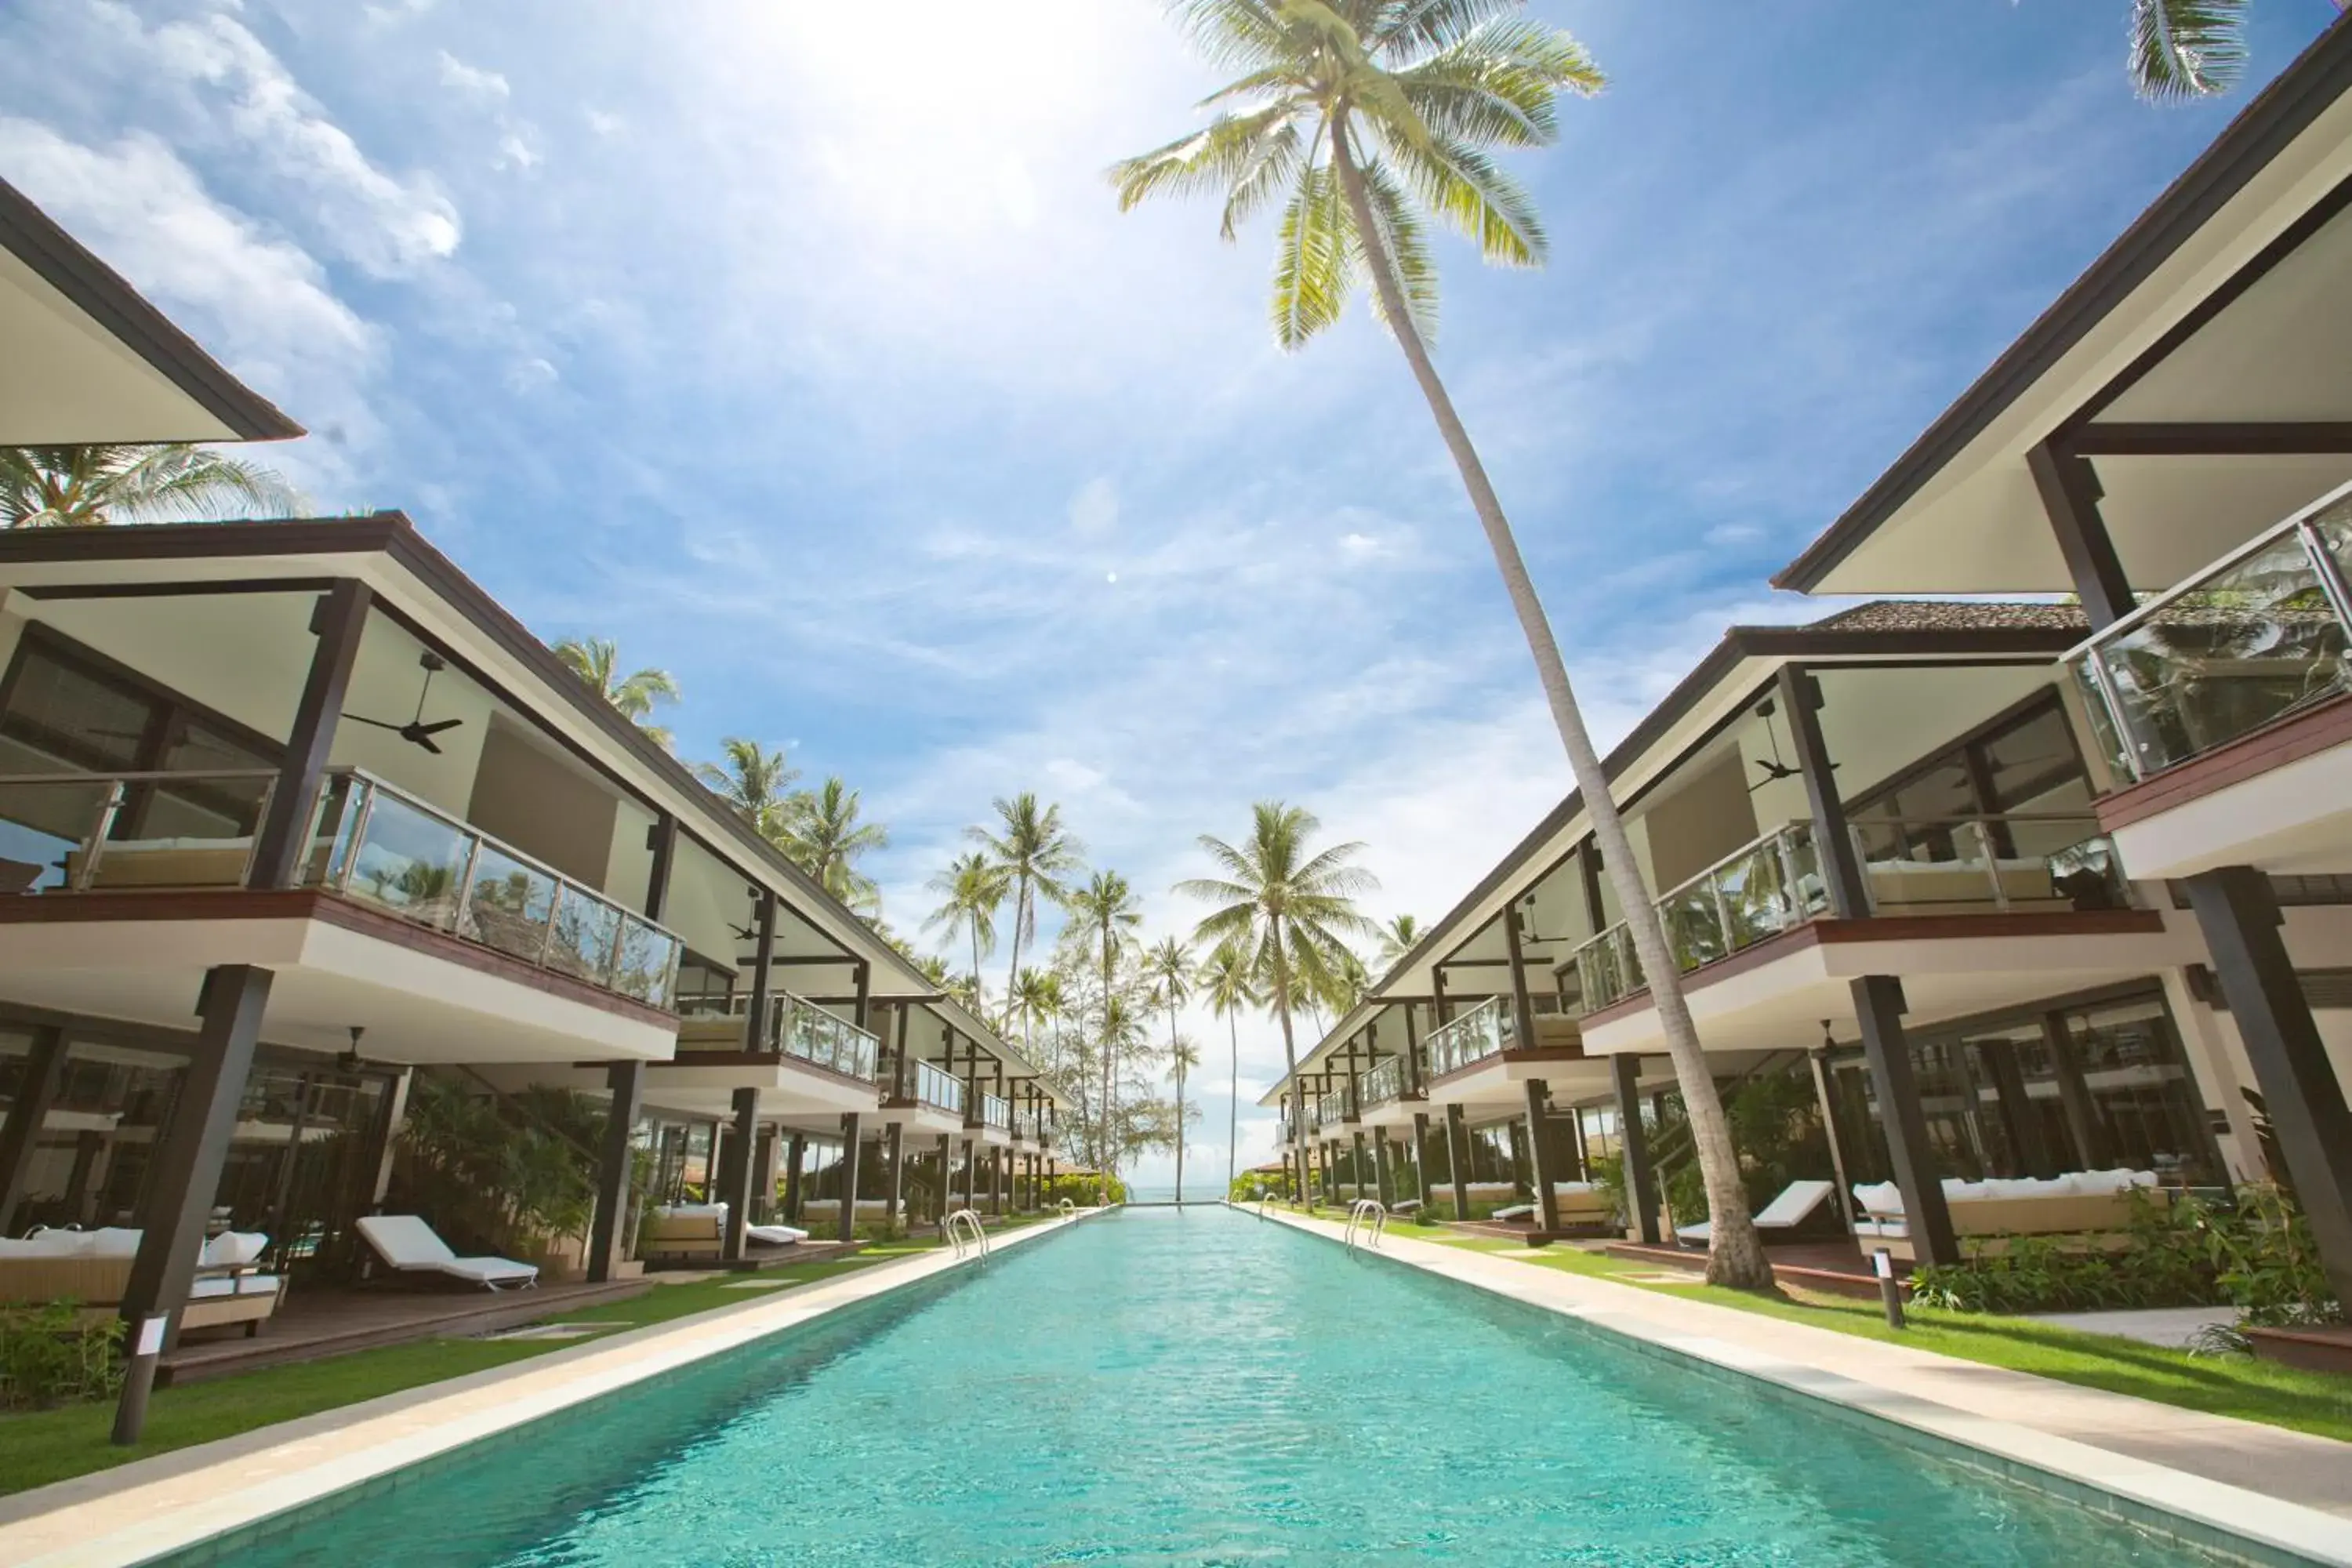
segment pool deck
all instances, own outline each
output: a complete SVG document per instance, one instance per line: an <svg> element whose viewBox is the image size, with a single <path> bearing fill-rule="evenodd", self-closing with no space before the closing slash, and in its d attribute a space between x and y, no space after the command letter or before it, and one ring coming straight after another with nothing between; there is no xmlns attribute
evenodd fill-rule
<svg viewBox="0 0 2352 1568"><path fill-rule="evenodd" d="M977 1267L978 1260L943 1248L883 1263L835 1279L755 1293L741 1304L588 1342L511 1366L435 1384L0 1499L0 1564L11 1568L118 1568L199 1545L221 1534L299 1512L414 1464L954 1268ZM989 1237L993 1250L1021 1246L1088 1218L1089 1210L1074 1219L1051 1220Z"/></svg>
<svg viewBox="0 0 2352 1568"><path fill-rule="evenodd" d="M1658 1350L1757 1379L1969 1449L1991 1469L2120 1500L2122 1514L2170 1522L2186 1538L2208 1542L2234 1536L2305 1561L2352 1566L2352 1445L2263 1425L2213 1415L1513 1260L1510 1257L1390 1236L1378 1247L1381 1258L1592 1324ZM1270 1210L1265 1217L1336 1242L1345 1234L1341 1225Z"/></svg>

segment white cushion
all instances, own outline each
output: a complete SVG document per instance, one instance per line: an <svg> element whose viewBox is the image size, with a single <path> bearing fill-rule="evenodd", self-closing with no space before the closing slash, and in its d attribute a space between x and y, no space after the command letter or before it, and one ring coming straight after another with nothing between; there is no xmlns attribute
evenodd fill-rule
<svg viewBox="0 0 2352 1568"><path fill-rule="evenodd" d="M206 1278L198 1278L192 1282L189 1292L190 1300L236 1295L236 1280L228 1276L215 1276Z"/></svg>
<svg viewBox="0 0 2352 1568"><path fill-rule="evenodd" d="M244 1266L255 1262L268 1247L269 1237L264 1233L243 1233L229 1231L207 1239L199 1252L198 1266L205 1268L222 1268Z"/></svg>
<svg viewBox="0 0 2352 1568"><path fill-rule="evenodd" d="M808 1238L809 1232L788 1225L772 1224L748 1226L745 1232L751 1238L768 1245L779 1246L793 1245Z"/></svg>
<svg viewBox="0 0 2352 1568"><path fill-rule="evenodd" d="M265 1274L247 1274L235 1277L237 1295L269 1295L277 1293L282 1284L278 1276Z"/></svg>
<svg viewBox="0 0 2352 1568"><path fill-rule="evenodd" d="M357 1220L357 1228L386 1262L399 1269L436 1269L456 1258L453 1251L419 1215L366 1215Z"/></svg>
<svg viewBox="0 0 2352 1568"><path fill-rule="evenodd" d="M1865 1211L1873 1215L1901 1216L1904 1212L1904 1200L1896 1184L1892 1181L1875 1184L1856 1184L1853 1189L1855 1199Z"/></svg>
<svg viewBox="0 0 2352 1568"><path fill-rule="evenodd" d="M438 1271L472 1282L488 1284L535 1279L538 1270L537 1266L493 1257L479 1257L464 1258L451 1258L438 1265Z"/></svg>
<svg viewBox="0 0 2352 1568"><path fill-rule="evenodd" d="M93 1240L88 1255L100 1258L124 1258L136 1257L142 1233L140 1229L125 1227L101 1227L87 1233Z"/></svg>
<svg viewBox="0 0 2352 1568"><path fill-rule="evenodd" d="M1581 1195L1590 1194L1594 1190L1592 1183L1580 1182L1557 1182L1552 1184L1555 1195Z"/></svg>
<svg viewBox="0 0 2352 1568"><path fill-rule="evenodd" d="M656 1211L660 1216L667 1218L683 1218L724 1217L729 1206L722 1202L714 1204L663 1205Z"/></svg>
<svg viewBox="0 0 2352 1568"><path fill-rule="evenodd" d="M87 1233L49 1228L24 1239L0 1239L0 1258L45 1258L89 1256L92 1250L93 1238Z"/></svg>

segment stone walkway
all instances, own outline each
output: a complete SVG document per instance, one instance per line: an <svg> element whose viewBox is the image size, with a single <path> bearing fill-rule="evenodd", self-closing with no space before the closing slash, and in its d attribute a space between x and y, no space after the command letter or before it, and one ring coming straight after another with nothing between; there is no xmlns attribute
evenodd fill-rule
<svg viewBox="0 0 2352 1568"><path fill-rule="evenodd" d="M1521 1302L1573 1317L1661 1349L1755 1377L1970 1448L1997 1469L2021 1469L2120 1499L2122 1510L2210 1543L2232 1535L2324 1563L2352 1565L2352 1444L2162 1405L1527 1263L1505 1255L1391 1237L1380 1247L1381 1256ZM1267 1217L1335 1241L1344 1234L1339 1224L1270 1211Z"/></svg>
<svg viewBox="0 0 2352 1568"><path fill-rule="evenodd" d="M744 1303L605 1338L520 1363L398 1394L0 1499L0 1566L17 1568L112 1568L149 1561L310 1505L427 1458L971 1262L941 1248L770 1294L749 1294ZM1017 1247L1076 1221L1054 1220L989 1237L993 1249Z"/></svg>
<svg viewBox="0 0 2352 1568"><path fill-rule="evenodd" d="M2193 1307L2179 1308L2027 1314L2041 1321L2079 1331L2113 1335L2167 1349L2185 1349L2205 1329L2235 1323L2236 1310L2227 1308Z"/></svg>

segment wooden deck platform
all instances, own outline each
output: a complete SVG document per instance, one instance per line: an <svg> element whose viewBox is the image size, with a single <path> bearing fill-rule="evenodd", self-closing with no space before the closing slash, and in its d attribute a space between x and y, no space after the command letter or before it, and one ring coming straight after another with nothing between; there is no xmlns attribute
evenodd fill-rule
<svg viewBox="0 0 2352 1568"><path fill-rule="evenodd" d="M1857 1242L1850 1238L1767 1245L1766 1252L1777 1274L1785 1283L1801 1288L1874 1300L1879 1297L1878 1283L1870 1261ZM1706 1263L1706 1250L1613 1240L1603 1248L1609 1256L1703 1273ZM1907 1279L1911 1264L1898 1260L1894 1264L1898 1279Z"/></svg>
<svg viewBox="0 0 2352 1568"><path fill-rule="evenodd" d="M188 1339L159 1362L158 1384L184 1384L275 1365L291 1364L371 1348L443 1337L468 1337L515 1328L552 1315L630 1299L655 1288L653 1281L636 1279L600 1284L548 1285L527 1290L499 1291L384 1288L296 1289L255 1338L226 1331Z"/></svg>
<svg viewBox="0 0 2352 1568"><path fill-rule="evenodd" d="M824 1259L846 1258L864 1249L869 1243L862 1239L848 1242L809 1240L784 1247L750 1246L741 1258L730 1261L709 1255L668 1255L648 1260L646 1267L651 1272L755 1273L764 1269Z"/></svg>

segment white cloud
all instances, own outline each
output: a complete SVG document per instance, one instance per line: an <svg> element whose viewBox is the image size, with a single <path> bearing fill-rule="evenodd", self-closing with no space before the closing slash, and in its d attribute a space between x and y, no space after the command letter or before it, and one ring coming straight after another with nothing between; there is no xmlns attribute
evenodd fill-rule
<svg viewBox="0 0 2352 1568"><path fill-rule="evenodd" d="M438 78L442 84L462 94L487 101L503 103L511 97L510 85L502 73L467 65L445 49L437 53Z"/></svg>
<svg viewBox="0 0 2352 1568"><path fill-rule="evenodd" d="M1073 531L1083 537L1095 537L1108 533L1116 527L1119 515L1119 501L1116 488L1108 478L1098 477L1089 480L1073 496L1068 507L1068 520Z"/></svg>
<svg viewBox="0 0 2352 1568"><path fill-rule="evenodd" d="M591 131L600 137L609 139L618 136L627 128L627 121L620 115L591 107L583 109L583 115Z"/></svg>
<svg viewBox="0 0 2352 1568"><path fill-rule="evenodd" d="M377 277L402 277L456 251L462 234L457 210L427 175L394 178L370 161L349 134L329 119L268 48L233 17L215 15L200 21L169 23L142 38L152 61L168 78L216 89L229 97L225 123L235 136L265 158L277 176L306 187L313 226L349 259Z"/></svg>
<svg viewBox="0 0 2352 1568"><path fill-rule="evenodd" d="M542 162L543 156L520 129L509 129L501 134L493 167L529 173Z"/></svg>

